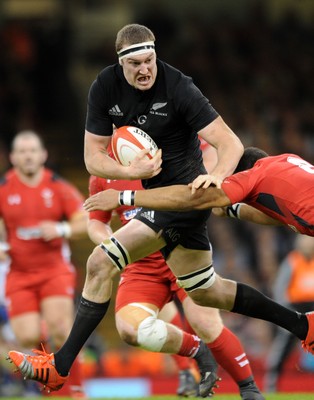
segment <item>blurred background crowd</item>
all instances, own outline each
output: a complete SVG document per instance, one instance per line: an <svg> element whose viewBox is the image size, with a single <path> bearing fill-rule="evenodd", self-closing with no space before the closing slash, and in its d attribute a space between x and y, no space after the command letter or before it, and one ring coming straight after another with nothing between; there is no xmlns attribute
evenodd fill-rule
<svg viewBox="0 0 314 400"><path fill-rule="evenodd" d="M102 68L116 61L114 42L117 30L129 22L143 23L152 29L157 38L156 45L158 57L175 66L192 77L227 123L240 137L245 146L254 145L262 148L272 155L287 152L295 153L314 163L314 115L313 111L314 91L313 71L314 3L310 0L174 0L67 0L1 0L0 8L0 173L4 173L9 166L8 155L10 141L14 134L23 129L36 129L45 138L50 155L48 164L60 172L87 194L88 177L83 160L83 139L87 92L91 83ZM271 296L274 282L280 263L294 247L295 234L284 228L262 227L240 221L220 219L212 216L209 222L210 237L213 244L216 270L226 277L249 283ZM223 314L226 324L238 334L251 358L259 360L266 357L274 336L274 328L267 323L234 315ZM102 345L95 347L105 354L122 346L115 330L112 311L112 334L99 332ZM83 278L86 258L92 247L90 242L74 244L73 257Z"/></svg>

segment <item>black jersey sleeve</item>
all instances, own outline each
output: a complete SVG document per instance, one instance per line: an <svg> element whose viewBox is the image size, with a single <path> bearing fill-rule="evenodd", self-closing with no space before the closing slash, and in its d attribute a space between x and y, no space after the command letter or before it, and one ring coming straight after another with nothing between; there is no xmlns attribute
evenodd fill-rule
<svg viewBox="0 0 314 400"><path fill-rule="evenodd" d="M184 76L180 81L176 88L175 93L175 104L177 105L179 113L185 116L185 121L193 130L197 132L205 127L209 124L219 116L219 114L209 102L209 101L195 84L193 82L191 77Z"/></svg>
<svg viewBox="0 0 314 400"><path fill-rule="evenodd" d="M108 108L106 105L106 98L103 85L101 81L100 76L98 76L91 86L89 91L88 98L87 111L85 127L86 130L94 134L104 136L108 136L112 135L112 120L107 112Z"/></svg>

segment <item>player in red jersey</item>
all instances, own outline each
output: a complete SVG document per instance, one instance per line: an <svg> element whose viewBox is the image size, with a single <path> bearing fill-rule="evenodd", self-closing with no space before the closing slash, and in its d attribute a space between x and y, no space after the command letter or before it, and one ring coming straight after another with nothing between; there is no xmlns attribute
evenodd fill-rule
<svg viewBox="0 0 314 400"><path fill-rule="evenodd" d="M314 166L295 154L285 154L274 156L269 156L261 149L249 147L245 151L234 174L224 179L220 188L210 186L211 179L209 175L201 175L188 186L184 185L175 185L167 187L136 192L134 205L146 207L149 203L157 210L172 210L185 211L195 209L203 209L217 207L228 207L224 210L228 216L243 219L262 224L277 225L286 225L298 233L314 236L314 211L312 206L314 175ZM112 209L118 202L118 194L114 192L110 194L107 192L86 200L87 210L98 209Z"/></svg>
<svg viewBox="0 0 314 400"><path fill-rule="evenodd" d="M156 210L170 210L185 211L195 209L205 209L215 207L227 207L226 212L229 216L246 219L265 224L284 224L301 233L314 236L314 214L312 205L314 181L314 166L294 154L287 154L271 157L261 149L250 147L245 150L233 175L224 179L220 187L211 186L212 179L210 175L200 175L189 185L177 185L147 190L137 191L128 196L131 204L137 206L150 207ZM302 340L302 344L305 349L314 353L314 313L296 314L274 302L260 293L245 285L239 295L234 291L226 292L237 282L227 281L219 276L218 283L211 286L210 290L205 291L193 296L193 300L201 304L228 310L272 322L284 328ZM108 190L89 198L85 203L86 210L91 211L95 209L106 210L114 209L119 203L119 198L123 198L124 192ZM237 300L239 296L247 299L251 298L251 306L244 311ZM224 299L217 300L221 292L226 293ZM259 304L259 308L254 306L255 302ZM296 324L290 323L296 318ZM241 201L247 204L236 203ZM250 304L247 300L246 307Z"/></svg>
<svg viewBox="0 0 314 400"><path fill-rule="evenodd" d="M167 265L160 251L127 267L122 274L116 300L116 317L117 327L121 337L128 343L132 345L138 345L139 331L139 326L147 317L151 318L151 314L156 319L160 309L164 320L165 312L163 306L167 303L166 322L178 321L177 314L168 302L176 295L183 305L189 322L198 334L212 351L219 364L230 374L238 385L241 395L257 399L263 398L256 386L249 363L244 350L238 338L228 329L224 326L218 310L210 308L206 308L195 305L182 289L177 286L175 277ZM113 233L108 225L112 217L112 211L92 211L89 216L89 234L92 240L99 245L105 236L109 237ZM89 191L91 195L110 188L118 190L124 189L133 190L142 189L141 181L134 181L108 180L91 176ZM217 162L216 150L200 138L204 162L207 170L212 170ZM123 225L132 219L137 211L134 207L120 206L114 212L118 215ZM182 342L182 335L185 339L185 348L188 343L188 337L184 332L176 333L178 343ZM167 323L168 336L176 334ZM164 347L177 352L178 348L170 344ZM187 366L185 358L175 357ZM190 352L189 347L185 351Z"/></svg>
<svg viewBox="0 0 314 400"><path fill-rule="evenodd" d="M10 157L13 168L6 173L0 184L0 216L4 223L9 247L10 267L6 282L6 296L10 323L19 344L24 348L37 347L41 339L43 320L53 347L57 349L65 340L73 323L76 276L75 269L69 259L70 251L67 239L80 238L87 230L87 218L82 206L84 200L82 194L72 185L59 177L52 171L44 167L48 154L40 137L32 131L22 131L13 139ZM76 363L72 371L70 382L60 395L70 394L71 390L76 397L81 391L80 364Z"/></svg>
<svg viewBox="0 0 314 400"><path fill-rule="evenodd" d="M176 279L159 251L150 256L129 265L122 272L116 299L116 325L121 338L131 345L140 346L149 350L189 356L199 340L185 332L181 331L157 318L159 312L175 295L181 302L188 321L196 333L207 345L219 363L232 377L239 387L242 399L264 399L255 384L250 365L240 341L229 329L224 326L218 310L211 308L197 306L176 283ZM92 211L89 216L88 233L96 245L112 234L109 224L112 217L112 211ZM91 177L89 191L91 195L110 188L117 189L133 190L143 189L140 181L107 180L99 177ZM132 219L137 211L136 207L120 206L115 211L123 225ZM152 335L147 339L148 330L146 326L147 320L161 330L159 337ZM185 395L196 396L189 387L189 392L181 393Z"/></svg>
<svg viewBox="0 0 314 400"><path fill-rule="evenodd" d="M224 209L226 215L251 221L256 223L274 225L286 225L296 232L310 236L314 236L314 213L312 204L313 194L314 166L297 155L291 154L283 154L276 156L268 157L258 160L253 168L247 170L232 176L225 180L222 185L222 189L233 205Z"/></svg>
<svg viewBox="0 0 314 400"><path fill-rule="evenodd" d="M116 325L121 338L130 345L139 346L150 351L176 354L175 361L186 360L185 364L189 365L186 357L194 357L198 364L203 378L200 384L201 393L206 397L211 391L217 379L217 365L210 352L197 336L183 332L176 327L157 318L159 311L171 298L171 294L175 293L175 278L171 280L171 273L160 252L155 252L151 256L129 265L121 275L115 306L116 318ZM110 237L112 233L110 222L112 218L112 212L95 211L89 214L88 232L91 239L97 246L106 237ZM109 188L122 189L142 189L141 181L109 180L92 176L90 179L89 192L93 194ZM138 209L126 206L120 206L114 212L119 218L121 225L127 224L136 214ZM186 384L181 394L188 397L197 395L198 389L195 379L186 373L184 376L186 380L190 380L192 384ZM212 374L213 378L205 379L206 373Z"/></svg>

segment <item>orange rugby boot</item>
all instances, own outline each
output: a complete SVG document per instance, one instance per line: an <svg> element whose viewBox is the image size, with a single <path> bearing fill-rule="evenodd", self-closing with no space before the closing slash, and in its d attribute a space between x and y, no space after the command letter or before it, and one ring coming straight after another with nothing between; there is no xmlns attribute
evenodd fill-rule
<svg viewBox="0 0 314 400"><path fill-rule="evenodd" d="M303 349L313 354L314 354L314 311L306 313L306 316L308 320L308 324L309 326L307 335L305 340L302 340L302 345Z"/></svg>
<svg viewBox="0 0 314 400"><path fill-rule="evenodd" d="M44 347L42 351L35 349L31 351L38 355L33 356L16 351L10 351L8 355L7 360L14 363L17 368L16 372L20 371L24 378L25 379L29 379L37 381L43 384L44 386L43 390L47 389L48 392L60 390L63 384L67 381L68 377L63 377L59 375L55 367L54 355L53 353L49 354L45 352Z"/></svg>

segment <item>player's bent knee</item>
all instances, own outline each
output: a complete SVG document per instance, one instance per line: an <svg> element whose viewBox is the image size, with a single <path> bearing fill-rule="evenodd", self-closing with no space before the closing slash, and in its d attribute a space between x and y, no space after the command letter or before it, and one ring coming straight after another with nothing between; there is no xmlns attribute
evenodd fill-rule
<svg viewBox="0 0 314 400"><path fill-rule="evenodd" d="M146 318L139 324L138 329L137 342L143 349L148 350L154 352L159 352L164 345L167 339L167 327L165 322L153 316L150 316Z"/></svg>
<svg viewBox="0 0 314 400"><path fill-rule="evenodd" d="M117 271L116 270L108 258L107 260L103 252L98 245L93 251L89 257L86 266L88 275L93 276L102 276L102 278L105 278L111 275L111 270Z"/></svg>
<svg viewBox="0 0 314 400"><path fill-rule="evenodd" d="M120 338L126 343L132 346L138 347L139 345L137 341L137 331L135 330L130 329L126 328L123 328L118 330Z"/></svg>

